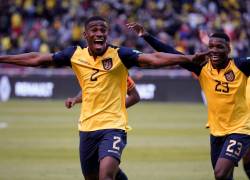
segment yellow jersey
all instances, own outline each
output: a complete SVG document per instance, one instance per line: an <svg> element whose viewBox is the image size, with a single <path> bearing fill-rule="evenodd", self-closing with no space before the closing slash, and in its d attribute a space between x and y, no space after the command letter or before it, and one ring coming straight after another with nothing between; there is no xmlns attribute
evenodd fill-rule
<svg viewBox="0 0 250 180"><path fill-rule="evenodd" d="M127 85L128 71L127 69L134 65L138 65L137 59L139 52L129 48L109 46L104 54L95 58L89 54L88 47L84 48L78 47L71 47L62 51L58 52L53 55L53 59L56 65L61 66L66 65L71 66L77 78L82 90L82 104L78 127L80 131L92 131L104 129L121 129L126 131L128 127L127 110L126 112L125 102L127 90Z"/></svg>
<svg viewBox="0 0 250 180"><path fill-rule="evenodd" d="M222 136L233 133L250 134L250 115L248 109L245 93L246 93L247 77L236 65L234 61L230 60L226 68L219 71L213 68L210 61L204 66L202 68L199 75L199 80L201 87L205 94L207 100L208 110L208 121L211 134L215 136Z"/></svg>
<svg viewBox="0 0 250 180"><path fill-rule="evenodd" d="M246 90L246 97L249 109L250 107L250 78L248 78Z"/></svg>
<svg viewBox="0 0 250 180"><path fill-rule="evenodd" d="M223 136L228 134L237 133L250 134L250 115L248 111L246 97L245 93L246 91L247 78L249 77L250 73L250 57L245 57L241 58L237 58L231 61L225 69L221 69L219 72L213 68L210 61L203 66L199 66L195 64L191 63L183 63L179 65L184 68L195 73L198 77L202 90L204 91L207 102L208 108L208 122L207 127L209 127L212 135L217 136ZM146 35L142 37L156 50L162 52L177 54L183 54L167 44L165 44L158 40L154 37L150 35Z"/></svg>

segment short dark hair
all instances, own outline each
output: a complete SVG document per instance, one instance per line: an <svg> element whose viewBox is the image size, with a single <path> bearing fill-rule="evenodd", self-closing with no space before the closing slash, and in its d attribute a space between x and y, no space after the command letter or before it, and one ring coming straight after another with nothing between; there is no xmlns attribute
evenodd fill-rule
<svg viewBox="0 0 250 180"><path fill-rule="evenodd" d="M217 38L221 38L225 40L225 41L229 43L230 42L230 38L229 37L226 33L222 32L214 32L216 33L212 33L210 36L210 38L214 38L212 37Z"/></svg>
<svg viewBox="0 0 250 180"><path fill-rule="evenodd" d="M98 20L106 22L108 21L104 18L100 16L93 16L89 18L85 21L84 25L85 27L86 28L89 23L93 21L100 21Z"/></svg>

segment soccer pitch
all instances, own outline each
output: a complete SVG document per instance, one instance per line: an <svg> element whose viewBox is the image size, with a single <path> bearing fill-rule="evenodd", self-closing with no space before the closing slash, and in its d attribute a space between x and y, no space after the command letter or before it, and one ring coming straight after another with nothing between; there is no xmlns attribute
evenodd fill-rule
<svg viewBox="0 0 250 180"><path fill-rule="evenodd" d="M214 179L209 157L209 136L208 131L204 127L206 120L206 109L202 104L166 103L140 103L129 109L129 121L133 129L128 135L128 145L124 152L121 165L122 169L126 172L130 180L207 180ZM81 173L78 152L78 138L77 124L80 106L70 110L66 109L63 101L35 101L14 100L4 103L0 103L0 180L78 180L83 179ZM240 167L235 169L235 180L247 180L240 162Z"/></svg>

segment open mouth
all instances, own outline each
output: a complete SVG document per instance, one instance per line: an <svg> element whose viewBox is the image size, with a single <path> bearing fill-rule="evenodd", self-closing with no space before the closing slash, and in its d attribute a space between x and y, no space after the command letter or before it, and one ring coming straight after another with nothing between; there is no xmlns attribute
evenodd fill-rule
<svg viewBox="0 0 250 180"><path fill-rule="evenodd" d="M219 54L211 54L210 56L212 60L216 60L216 61L220 59L220 58Z"/></svg>
<svg viewBox="0 0 250 180"><path fill-rule="evenodd" d="M103 46L105 42L104 39L98 39L94 40L94 45L97 47L102 47Z"/></svg>

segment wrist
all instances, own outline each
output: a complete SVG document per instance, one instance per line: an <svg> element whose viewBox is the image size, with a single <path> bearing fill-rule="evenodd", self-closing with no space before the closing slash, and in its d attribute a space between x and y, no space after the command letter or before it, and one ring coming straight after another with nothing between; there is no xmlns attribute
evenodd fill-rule
<svg viewBox="0 0 250 180"><path fill-rule="evenodd" d="M144 38L145 37L149 36L149 33L147 32L145 32L141 34L140 37Z"/></svg>

